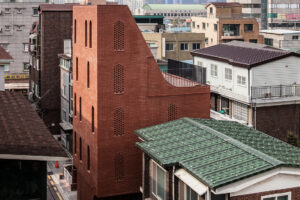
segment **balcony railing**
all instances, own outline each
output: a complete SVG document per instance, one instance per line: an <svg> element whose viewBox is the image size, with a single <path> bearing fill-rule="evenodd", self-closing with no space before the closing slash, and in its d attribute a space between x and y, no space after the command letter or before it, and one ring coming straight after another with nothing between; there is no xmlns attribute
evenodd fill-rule
<svg viewBox="0 0 300 200"><path fill-rule="evenodd" d="M292 85L285 85L267 86L255 87L251 87L251 99L266 99L284 97L289 97L300 96L300 85L294 84Z"/></svg>

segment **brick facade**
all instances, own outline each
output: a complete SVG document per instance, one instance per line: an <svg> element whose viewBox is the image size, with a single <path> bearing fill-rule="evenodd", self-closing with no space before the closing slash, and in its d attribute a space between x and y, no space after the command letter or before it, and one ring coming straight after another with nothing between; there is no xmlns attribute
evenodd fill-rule
<svg viewBox="0 0 300 200"><path fill-rule="evenodd" d="M268 191L268 192L257 193L245 195L239 196L230 197L230 200L261 200L262 195L263 196L270 195L274 194L281 193L291 192L291 200L300 200L300 189L298 186L297 188L293 188L281 190Z"/></svg>
<svg viewBox="0 0 300 200"><path fill-rule="evenodd" d="M299 113L300 109L300 105L296 104L292 105L285 105L265 107L260 107L256 108L256 128L261 131L279 139L286 141L288 131L292 131L293 133L299 137L300 137L300 131L299 127L300 119Z"/></svg>
<svg viewBox="0 0 300 200"><path fill-rule="evenodd" d="M181 87L175 87L166 82L162 75L127 6L97 5L99 6L75 6L73 10L73 75L75 115L73 121L74 129L73 133L74 149L74 163L78 173L78 199L88 199L109 197L115 200L114 196L122 195L137 194L142 183L142 155L135 145L138 140L133 131L137 129L165 122L169 120L184 117L192 117L209 118L209 86ZM91 110L93 106L95 113L94 118L95 124L95 131L91 131ZM90 85L87 89L87 65L88 61L90 66ZM92 44L90 48L90 22L92 26ZM90 169L88 169L88 146L90 150ZM85 21L87 21L87 33L85 33ZM80 118L80 98L81 100L81 121ZM85 42L85 35L87 35L87 42ZM78 72L76 65L78 58ZM80 149L80 137L81 139L81 152ZM75 79L78 73L78 80Z"/></svg>

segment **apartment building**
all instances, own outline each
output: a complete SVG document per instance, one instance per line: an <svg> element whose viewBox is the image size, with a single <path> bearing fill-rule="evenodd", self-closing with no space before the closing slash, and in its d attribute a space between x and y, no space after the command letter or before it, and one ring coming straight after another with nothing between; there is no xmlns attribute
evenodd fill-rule
<svg viewBox="0 0 300 200"><path fill-rule="evenodd" d="M35 102L37 110L47 126L53 134L60 134L60 88L60 71L58 54L64 52L64 40L72 37L72 4L41 4L39 7L39 22L33 24L31 33L29 37L30 45L30 52L29 50L30 58L30 90L29 97L31 101Z"/></svg>
<svg viewBox="0 0 300 200"><path fill-rule="evenodd" d="M207 14L206 17L192 17L191 26L191 32L196 33L205 33L205 47L207 47L222 43L225 43L234 40L256 43L263 43L263 37L259 35L259 26L255 18L242 18L242 8L241 4L237 3L211 3L206 6L206 10Z"/></svg>
<svg viewBox="0 0 300 200"><path fill-rule="evenodd" d="M157 47L155 58L167 60L170 59L181 61L186 60L192 60L193 57L190 53L191 51L201 49L199 48L204 48L205 37L204 33L198 33L168 32L163 33L147 32L142 32L144 38L146 42L150 48Z"/></svg>
<svg viewBox="0 0 300 200"><path fill-rule="evenodd" d="M235 122L213 120L211 119L183 118L177 120L137 130L135 132L141 141L136 144L143 152L143 200L154 200L158 199L167 200L175 199L184 200L292 200L299 200L300 184L300 159L299 157L300 149L248 127Z"/></svg>
<svg viewBox="0 0 300 200"><path fill-rule="evenodd" d="M0 91L5 91L5 68L8 66L10 66L10 62L11 63L13 59L9 53L3 49L4 48L0 46Z"/></svg>
<svg viewBox="0 0 300 200"><path fill-rule="evenodd" d="M292 52L276 49L263 45L234 41L226 44L221 44L192 52L194 59L194 63L207 69L207 83L211 88L211 107L213 115L210 115L214 118L222 117L221 119L235 120L248 125L277 138L285 141L289 131L299 136L300 132L299 125L300 120L299 115L299 102L300 98L299 81L300 73L299 69L300 55Z"/></svg>
<svg viewBox="0 0 300 200"><path fill-rule="evenodd" d="M260 34L264 36L264 43L267 45L277 48L279 48L292 51L296 51L300 50L300 31L290 30L286 29L286 30L281 29L277 29L275 30L262 30L261 29Z"/></svg>
<svg viewBox="0 0 300 200"><path fill-rule="evenodd" d="M29 88L28 82L29 74L28 37L29 31L33 22L38 20L38 6L42 3L46 3L46 0L27 0L17 1L3 0L0 4L0 45L14 58L10 65L5 65L5 76L6 88L12 90L20 90L26 92Z"/></svg>
<svg viewBox="0 0 300 200"><path fill-rule="evenodd" d="M142 155L135 145L139 138L133 134L134 130L186 116L205 118L209 118L209 87L177 76L161 72L140 31L127 6L117 5L99 5L95 6L73 6L73 100L74 104L73 131L73 159L74 167L77 172L77 179L78 199L88 200L93 199L134 200L141 198L140 187L142 183Z"/></svg>
<svg viewBox="0 0 300 200"><path fill-rule="evenodd" d="M59 54L58 53L60 72L60 116L61 122L59 123L61 130L61 137L62 143L66 149L68 149L72 154L73 150L73 142L72 138L73 134L72 133L73 127L72 122L73 124L73 87L72 64L72 43L71 39L66 39L63 41L64 45L64 49L63 53Z"/></svg>

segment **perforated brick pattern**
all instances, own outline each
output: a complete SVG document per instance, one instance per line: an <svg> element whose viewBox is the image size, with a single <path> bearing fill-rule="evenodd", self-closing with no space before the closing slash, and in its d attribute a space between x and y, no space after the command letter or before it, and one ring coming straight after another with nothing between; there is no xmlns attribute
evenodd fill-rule
<svg viewBox="0 0 300 200"><path fill-rule="evenodd" d="M120 51L124 50L124 25L121 21L117 21L114 25L114 50L116 51Z"/></svg>
<svg viewBox="0 0 300 200"><path fill-rule="evenodd" d="M119 94L123 93L124 91L124 66L123 66L119 64L117 64L114 68L114 93Z"/></svg>
<svg viewBox="0 0 300 200"><path fill-rule="evenodd" d="M172 104L170 104L168 108L168 121L171 121L177 119L177 114L178 110L176 105Z"/></svg>
<svg viewBox="0 0 300 200"><path fill-rule="evenodd" d="M124 133L124 110L121 108L117 108L114 112L114 135L123 135Z"/></svg>

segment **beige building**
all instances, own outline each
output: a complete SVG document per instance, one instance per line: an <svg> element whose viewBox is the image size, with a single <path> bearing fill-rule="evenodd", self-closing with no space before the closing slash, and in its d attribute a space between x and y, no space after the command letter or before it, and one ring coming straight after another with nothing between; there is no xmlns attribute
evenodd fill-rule
<svg viewBox="0 0 300 200"><path fill-rule="evenodd" d="M215 45L221 43L228 42L234 40L256 43L263 43L263 36L259 36L259 24L255 18L242 18L242 8L241 4L237 3L211 3L206 6L207 13L207 17L192 17L191 28L191 32L196 33L205 33L205 45L206 47Z"/></svg>
<svg viewBox="0 0 300 200"><path fill-rule="evenodd" d="M286 30L278 29L276 30L261 30L260 33L261 34L264 36L264 43L268 45L272 46L276 48L279 48L287 50L298 51L300 48L300 31Z"/></svg>
<svg viewBox="0 0 300 200"><path fill-rule="evenodd" d="M171 59L180 61L185 60L192 60L192 56L191 56L190 52L197 49L204 48L204 40L205 38L203 33L185 33L181 32L177 33L162 33L150 32L152 33L146 32L142 32L143 35L146 42L152 51L153 55L156 59Z"/></svg>

